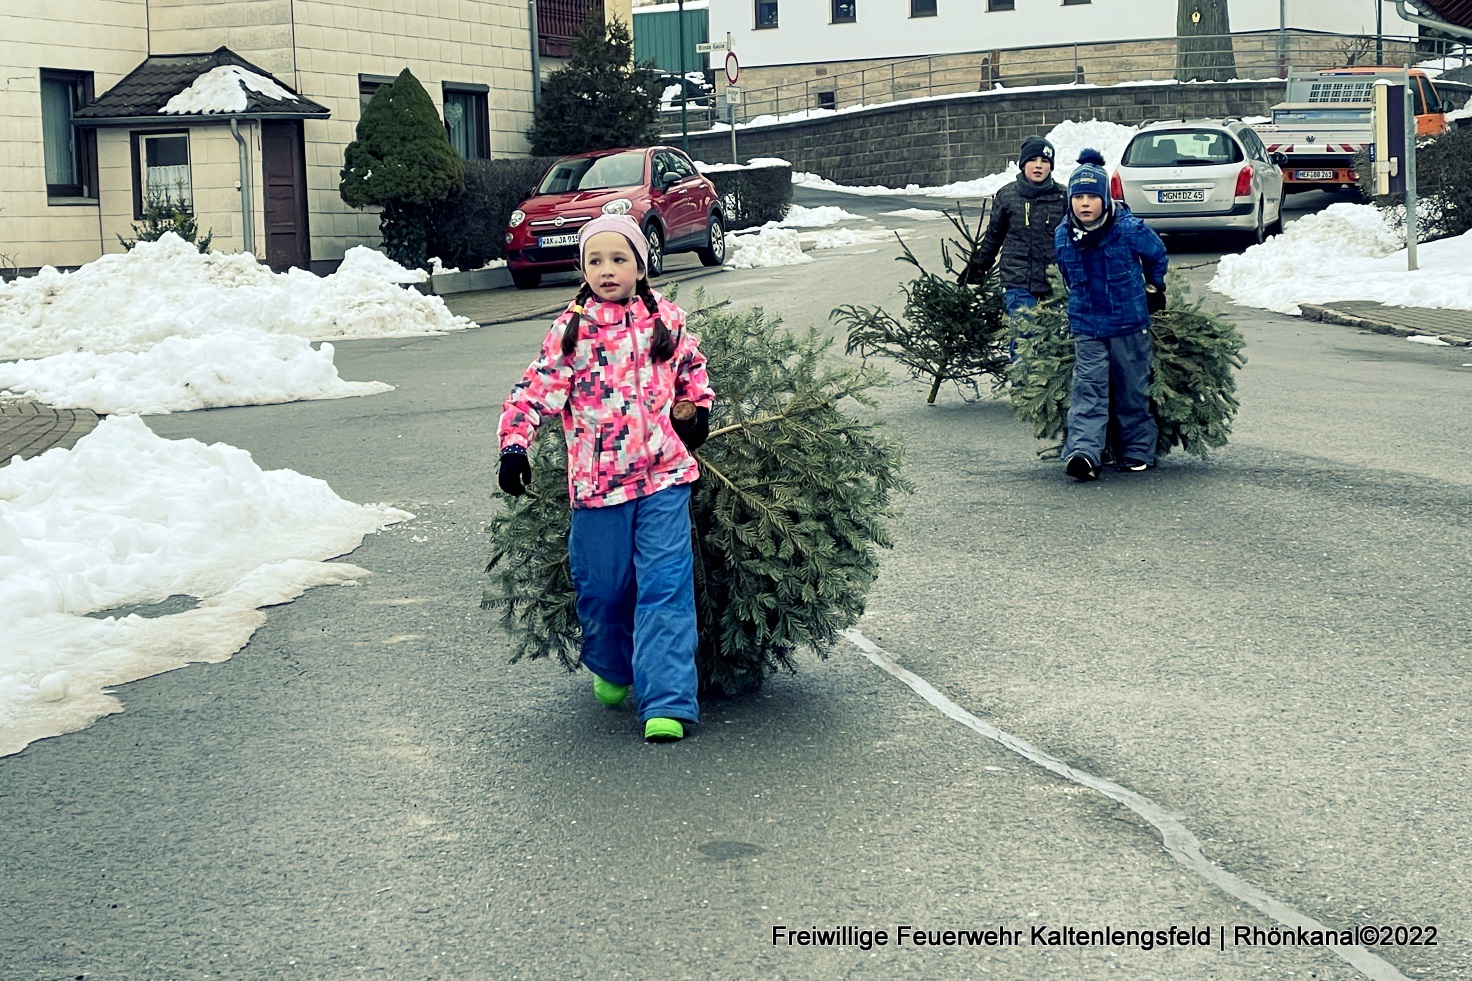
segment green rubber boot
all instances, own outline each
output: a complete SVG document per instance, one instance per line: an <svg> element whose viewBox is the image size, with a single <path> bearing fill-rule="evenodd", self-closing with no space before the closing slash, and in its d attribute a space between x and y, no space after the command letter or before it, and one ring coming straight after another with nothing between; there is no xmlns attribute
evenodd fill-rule
<svg viewBox="0 0 1472 981"><path fill-rule="evenodd" d="M629 686L618 685L614 684L594 675L593 688L595 696L599 702L608 707L616 707L623 703L629 693Z"/></svg>
<svg viewBox="0 0 1472 981"><path fill-rule="evenodd" d="M676 741L682 739L684 735L684 727L678 720L665 718L650 718L645 725L645 740L652 742L661 742Z"/></svg>

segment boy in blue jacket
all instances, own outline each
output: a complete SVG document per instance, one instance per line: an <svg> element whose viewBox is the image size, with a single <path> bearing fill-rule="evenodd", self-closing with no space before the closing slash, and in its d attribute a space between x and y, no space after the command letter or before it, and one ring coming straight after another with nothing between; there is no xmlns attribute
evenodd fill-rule
<svg viewBox="0 0 1472 981"><path fill-rule="evenodd" d="M1098 478L1112 402L1119 430L1119 471L1143 471L1155 464L1157 431L1147 390L1153 354L1149 315L1165 308L1166 250L1159 237L1121 202L1112 202L1102 154L1085 148L1069 181L1069 211L1054 235L1059 270L1069 290L1068 315L1076 347L1064 455L1067 475L1084 482Z"/></svg>

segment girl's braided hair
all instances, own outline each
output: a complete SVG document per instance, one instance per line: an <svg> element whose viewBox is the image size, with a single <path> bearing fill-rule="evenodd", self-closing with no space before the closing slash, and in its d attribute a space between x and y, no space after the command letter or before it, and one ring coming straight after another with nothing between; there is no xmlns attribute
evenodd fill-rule
<svg viewBox="0 0 1472 981"><path fill-rule="evenodd" d="M659 315L657 301L650 287L646 276L640 275L636 287L636 295L644 304L646 309L654 318L653 338L650 351L654 362L664 362L673 357L676 345L672 334ZM565 326L561 341L561 349L564 356L570 356L575 350L585 306L593 292L591 286L585 281L574 299L572 306L573 315Z"/></svg>

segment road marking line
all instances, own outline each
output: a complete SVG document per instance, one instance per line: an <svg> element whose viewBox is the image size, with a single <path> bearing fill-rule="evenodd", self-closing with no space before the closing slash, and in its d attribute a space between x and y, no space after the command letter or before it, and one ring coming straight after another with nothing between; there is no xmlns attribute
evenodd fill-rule
<svg viewBox="0 0 1472 981"><path fill-rule="evenodd" d="M900 666L855 628L841 632L871 662L908 686L945 715L1050 772L1095 791L1127 807L1157 829L1168 855L1229 895L1246 903L1287 927L1324 931L1330 928L1267 894L1256 886L1205 858L1200 842L1175 815L1143 795L1065 763L1024 740L979 719L942 694L922 678ZM1326 948L1374 981L1411 981L1392 965L1361 945L1330 945Z"/></svg>

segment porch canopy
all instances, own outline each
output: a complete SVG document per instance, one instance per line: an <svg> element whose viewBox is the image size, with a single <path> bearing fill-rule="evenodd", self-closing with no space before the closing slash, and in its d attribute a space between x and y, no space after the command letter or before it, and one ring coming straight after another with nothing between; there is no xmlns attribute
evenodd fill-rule
<svg viewBox="0 0 1472 981"><path fill-rule="evenodd" d="M72 114L77 126L133 126L234 119L273 120L327 118L331 113L327 107L301 96L267 72L223 46L207 54L151 55L94 102Z"/></svg>

